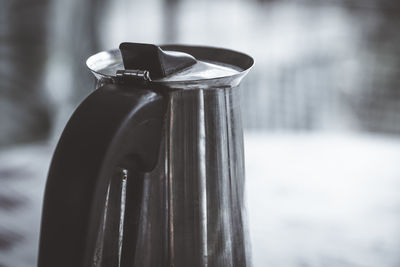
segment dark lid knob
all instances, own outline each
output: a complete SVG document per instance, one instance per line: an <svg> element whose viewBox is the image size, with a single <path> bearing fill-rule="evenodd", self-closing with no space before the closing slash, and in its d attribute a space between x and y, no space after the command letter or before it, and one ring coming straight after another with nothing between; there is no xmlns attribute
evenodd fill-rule
<svg viewBox="0 0 400 267"><path fill-rule="evenodd" d="M181 52L171 51L165 51L153 44L131 43L124 42L120 44L119 48L121 52L124 66L126 70L143 70L149 71L151 79L159 79L167 76L191 66L196 63L196 59L189 54Z"/></svg>

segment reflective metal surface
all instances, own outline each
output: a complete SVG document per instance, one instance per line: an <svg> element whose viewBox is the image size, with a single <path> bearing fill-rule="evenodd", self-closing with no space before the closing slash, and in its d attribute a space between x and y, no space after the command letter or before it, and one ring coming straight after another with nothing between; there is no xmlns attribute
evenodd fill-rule
<svg viewBox="0 0 400 267"><path fill-rule="evenodd" d="M166 171L168 192L169 266L250 266L249 249L247 239L244 202L244 171L243 142L239 104L238 90L230 88L211 90L202 90L188 92L176 91L171 98L170 112L166 138L167 146L166 156L168 165Z"/></svg>
<svg viewBox="0 0 400 267"><path fill-rule="evenodd" d="M251 252L247 227L245 201L245 176L243 142L239 89L236 85L249 69L244 69L239 73L232 76L215 79L211 83L203 82L207 87L199 86L200 81L195 81L189 90L169 90L163 91L169 102L167 113L165 117L161 149L157 166L153 171L144 175L144 180L137 182L135 175L128 172L127 178L128 189L121 180L117 186L122 198L118 197L117 205L123 207L116 211L111 209L109 199L104 222L121 214L133 214L138 211L130 209L125 203L129 198L130 191L129 186L130 182L143 187L140 203L139 224L127 226L131 229L138 228L134 233L136 242L132 251L134 266L213 267L244 267L251 266ZM103 241L108 239L99 233L99 248L95 256L93 266L107 266L107 245ZM104 82L113 82L100 75L95 76ZM120 242L118 253L124 252ZM114 190L111 183L109 197ZM118 266L125 266L120 260ZM114 240L120 238L117 234Z"/></svg>
<svg viewBox="0 0 400 267"><path fill-rule="evenodd" d="M237 88L221 88L213 90L176 91L169 94L170 102L165 127L165 133L158 165L155 170L145 176L143 183L143 193L137 243L135 247L134 266L173 266L177 267L192 266L233 266L238 267L251 266L250 257L250 246L247 233L246 212L244 204L244 171L243 140ZM124 213L135 212L126 209ZM127 179L136 179L128 175Z"/></svg>
<svg viewBox="0 0 400 267"><path fill-rule="evenodd" d="M167 51L172 51L184 52L193 56L198 60L198 63L191 67L167 77L152 81L153 86L173 89L193 90L204 89L210 89L227 86L237 86L254 64L254 60L249 56L240 52L220 48L196 46L170 45L165 45L160 47ZM86 63L87 66L97 79L96 87L100 86L105 83L116 83L117 71L124 70L121 53L117 48L112 50L103 51L89 57Z"/></svg>

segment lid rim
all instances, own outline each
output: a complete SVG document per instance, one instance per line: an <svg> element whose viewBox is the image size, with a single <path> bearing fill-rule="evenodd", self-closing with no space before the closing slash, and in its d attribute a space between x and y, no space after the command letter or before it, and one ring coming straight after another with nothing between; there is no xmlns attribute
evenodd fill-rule
<svg viewBox="0 0 400 267"><path fill-rule="evenodd" d="M184 52L192 55L197 59L202 60L206 60L230 65L240 69L238 72L230 75L221 76L209 78L172 81L164 80L152 80L151 84L169 88L182 89L201 88L203 89L228 86L232 87L238 85L241 80L249 71L254 65L254 59L250 56L244 53L229 49L206 46L201 46L179 45L172 44L168 45L161 45L160 47L166 50ZM101 72L106 66L105 62L118 62L118 58L122 61L122 57L119 49L110 49L112 50L101 51L89 57L86 62L86 65L91 72L99 79L110 79L112 80L117 76ZM98 67L103 65L103 68Z"/></svg>

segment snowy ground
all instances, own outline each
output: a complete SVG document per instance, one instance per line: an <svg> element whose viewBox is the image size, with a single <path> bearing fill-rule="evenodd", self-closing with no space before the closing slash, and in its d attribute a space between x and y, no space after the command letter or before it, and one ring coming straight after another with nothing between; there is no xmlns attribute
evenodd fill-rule
<svg viewBox="0 0 400 267"><path fill-rule="evenodd" d="M400 139L383 138L378 136L304 134L306 135L280 135L246 134L246 156L248 200L255 266L339 267L343 266L359 267L391 267L400 266Z"/></svg>
<svg viewBox="0 0 400 267"><path fill-rule="evenodd" d="M248 203L254 263L255 267L315 267L319 266L330 267L392 267L400 265L400 139L370 135L316 134L275 134L245 133ZM0 152L0 267L22 267L35 266L37 249L41 202L46 174L52 150L51 146L40 144L11 149Z"/></svg>

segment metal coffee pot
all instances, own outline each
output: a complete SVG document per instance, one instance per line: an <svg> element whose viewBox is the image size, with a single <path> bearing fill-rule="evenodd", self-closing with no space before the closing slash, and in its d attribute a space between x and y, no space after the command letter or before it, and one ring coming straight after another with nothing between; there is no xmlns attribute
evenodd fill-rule
<svg viewBox="0 0 400 267"><path fill-rule="evenodd" d="M41 229L38 267L117 267L173 267L245 267L251 265L244 199L244 169L243 140L238 86L253 64L253 59L242 53L220 48L177 45L157 46L148 44L122 43L118 50L105 51L91 56L86 63L96 78L96 90L83 101L71 117L57 145L49 171L44 200Z"/></svg>

